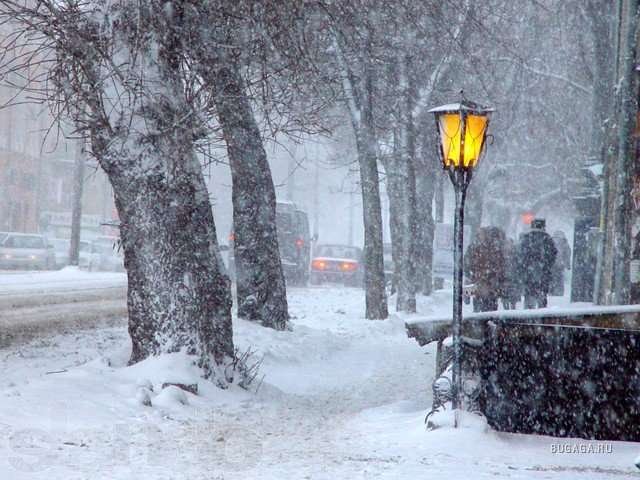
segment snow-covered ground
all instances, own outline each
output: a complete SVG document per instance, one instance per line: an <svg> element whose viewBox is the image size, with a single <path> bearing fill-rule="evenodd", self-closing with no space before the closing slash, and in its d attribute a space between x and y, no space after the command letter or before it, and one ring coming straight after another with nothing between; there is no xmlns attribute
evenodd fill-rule
<svg viewBox="0 0 640 480"><path fill-rule="evenodd" d="M430 404L430 384L433 376L434 346L420 347L405 335L404 320L395 316L385 322L363 320L363 291L331 286L290 291L293 330L279 333L241 321L235 321L235 342L243 350L250 348L263 360L261 371L265 378L248 392L237 387L222 391L198 379L198 374L183 355L175 354L125 368L129 346L125 327L91 330L41 340L0 352L0 479L301 479L559 478L629 479L638 471L632 463L640 451L639 444L616 442L608 443L497 433L485 428L477 416L464 416L462 429L443 428L426 432L423 421ZM440 315L450 310L450 291L419 300L420 315ZM174 388L160 390L162 382L199 383L198 397ZM598 445L601 453L552 453L565 450ZM147 397L153 406L142 405Z"/></svg>

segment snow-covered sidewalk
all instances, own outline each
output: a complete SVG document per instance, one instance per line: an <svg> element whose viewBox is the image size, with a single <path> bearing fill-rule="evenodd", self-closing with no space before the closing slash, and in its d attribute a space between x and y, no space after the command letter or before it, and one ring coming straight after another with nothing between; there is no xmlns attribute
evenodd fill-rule
<svg viewBox="0 0 640 480"><path fill-rule="evenodd" d="M95 479L296 479L537 478L628 478L637 471L632 462L640 451L637 444L589 442L582 440L503 434L487 430L475 416L465 417L462 429L425 430L423 421L430 404L430 384L433 376L434 346L420 347L406 336L403 317L380 322L363 320L363 291L356 289L322 287L290 291L290 310L293 316L293 331L276 332L241 321L235 321L235 342L243 350L250 348L263 358L262 372L265 376L256 393L234 388L223 392L200 380L198 397L172 388L161 390L162 382L194 383L198 374L180 353L125 368L129 342L124 328L110 328L56 337L0 352L0 478ZM440 293L419 302L420 312L437 315L449 310L451 297ZM153 406L141 404L147 394Z"/></svg>

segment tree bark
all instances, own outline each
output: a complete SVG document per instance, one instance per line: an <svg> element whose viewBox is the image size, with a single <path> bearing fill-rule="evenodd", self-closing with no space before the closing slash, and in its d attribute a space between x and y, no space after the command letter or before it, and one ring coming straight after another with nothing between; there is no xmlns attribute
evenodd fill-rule
<svg viewBox="0 0 640 480"><path fill-rule="evenodd" d="M397 172L395 155L386 155L382 160L385 170L386 185L389 207L389 224L391 243L393 266L392 293L396 293L398 286L402 261L402 246L403 242L401 225L399 219L402 218L402 198L404 194L402 178Z"/></svg>
<svg viewBox="0 0 640 480"><path fill-rule="evenodd" d="M634 77L637 44L638 24L638 0L619 0L617 6L616 29L617 46L615 50L615 60L616 70L614 83L616 87L611 111L617 121L609 123L606 133L604 153L605 181L602 203L602 237L598 261L596 300L600 303L626 304L629 300L628 269L631 250L631 224L632 218L630 193L633 180L631 173L632 169L633 141L632 133L637 111L638 82Z"/></svg>
<svg viewBox="0 0 640 480"><path fill-rule="evenodd" d="M202 130L198 117L185 96L181 74L182 36L183 25L179 10L171 17L151 15L152 8L129 4L123 6L118 19L113 25L113 41L123 56L128 53L130 59L144 62L146 78L152 78L151 82L131 83L146 92L137 108L123 107L119 124L141 126L135 129L114 128L110 125L111 117L100 111L100 96L105 94L101 74L93 67L97 52L73 41L86 56L77 56L87 77L81 86L80 105L88 116L78 127L89 128L93 152L113 186L116 206L121 222L121 238L128 281L129 332L132 340L131 364L151 356L180 351L196 356L205 377L215 379L222 387L230 380L232 372L224 371L234 354L231 319L231 298L228 278L224 275L217 246L216 230L203 172L195 153L194 142ZM152 47L140 52L138 42L148 42ZM145 30L132 33L132 25L145 25ZM129 84L119 84L118 88L128 92Z"/></svg>
<svg viewBox="0 0 640 480"><path fill-rule="evenodd" d="M186 151L174 169L173 178L169 178L158 169L141 178L124 172L110 171L118 213L121 220L121 237L128 279L129 330L133 347L130 363L134 363L154 355L186 349L187 353L197 355L206 376L214 376L221 380L225 378L214 374L215 368L233 355L231 323L231 298L228 278L222 274L213 243L216 233L205 183L193 152ZM161 155L151 159L156 165L164 160Z"/></svg>
<svg viewBox="0 0 640 480"><path fill-rule="evenodd" d="M401 120L400 125L401 137L399 170L402 174L402 180L404 184L400 222L402 230L402 253L396 305L396 310L411 313L416 313L416 296L418 267L417 262L417 246L418 226L416 208L416 173L415 160L416 160L414 111L416 98L415 83L411 70L412 64L412 58L408 55L402 59L400 70L401 101Z"/></svg>
<svg viewBox="0 0 640 480"><path fill-rule="evenodd" d="M425 295L431 295L433 288L432 268L433 264L433 245L435 229L435 224L433 214L433 206L436 186L439 177L444 177L437 169L433 156L427 153L435 150L429 142L430 136L425 133L422 137L422 144L420 156L416 156L416 209L418 232L416 236L417 240L417 262L419 274L417 278L420 292Z"/></svg>
<svg viewBox="0 0 640 480"><path fill-rule="evenodd" d="M212 76L218 117L224 133L231 169L233 185L232 190L234 237L234 255L236 274L238 316L250 320L259 322L265 326L281 330L286 328L288 317L288 309L284 276L279 252L276 225L276 197L270 169L257 125L246 94L244 84L236 65L230 62L217 69Z"/></svg>
<svg viewBox="0 0 640 480"><path fill-rule="evenodd" d="M365 287L366 301L366 311L365 315L367 319L385 319L388 315L388 311L384 277L383 250L382 221L379 186L379 179L374 129L372 116L365 113L361 130L357 136L359 166L362 189L363 207L364 237Z"/></svg>
<svg viewBox="0 0 640 480"><path fill-rule="evenodd" d="M364 99L362 107L362 121L359 135L356 136L359 161L363 203L365 276L366 306L366 319L386 319L388 315L388 309L385 285L383 255L383 230L379 184L379 178L377 156L377 139L373 107L374 85L374 77L375 73L373 64L372 41L372 32L369 28L367 43L367 49L364 65Z"/></svg>
<svg viewBox="0 0 640 480"><path fill-rule="evenodd" d="M388 307L385 286L383 251L383 227L379 186L378 159L378 148L373 106L375 76L371 27L369 26L366 44L361 59L363 81L358 81L347 63L338 33L334 33L334 43L339 64L342 87L354 132L360 175L363 205L364 239L364 270L366 313L366 319L384 319L388 317Z"/></svg>
<svg viewBox="0 0 640 480"><path fill-rule="evenodd" d="M638 94L638 83L635 72L638 28L638 0L629 0L624 2L626 7L623 11L624 27L622 34L621 63L620 100L621 104L618 135L618 155L616 163L616 169L618 177L614 208L615 253L613 274L614 300L615 304L629 304L629 264L631 252L631 224L633 214L631 204L631 192L633 180L633 160L635 141L633 134L638 108L637 102Z"/></svg>
<svg viewBox="0 0 640 480"><path fill-rule="evenodd" d="M69 250L69 265L79 267L79 257L82 222L82 201L84 186L84 169L85 161L84 142L78 141L75 152L72 203L71 234Z"/></svg>

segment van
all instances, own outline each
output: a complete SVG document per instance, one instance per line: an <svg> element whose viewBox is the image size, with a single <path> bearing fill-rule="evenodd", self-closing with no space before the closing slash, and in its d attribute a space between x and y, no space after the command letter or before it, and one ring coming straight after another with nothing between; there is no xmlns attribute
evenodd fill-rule
<svg viewBox="0 0 640 480"><path fill-rule="evenodd" d="M443 288L445 280L451 281L453 276L454 227L453 224L437 223L435 227L433 245L433 261L432 272L434 284L434 288L439 289ZM466 251L467 246L469 245L471 230L470 226L465 225L463 233L463 251Z"/></svg>
<svg viewBox="0 0 640 480"><path fill-rule="evenodd" d="M307 285L309 277L311 242L308 217L307 213L300 209L292 202L276 202L276 223L279 251L284 275L288 285L303 286ZM232 231L229 236L228 259L228 272L231 278L235 278L235 264L233 256L233 244L236 234Z"/></svg>

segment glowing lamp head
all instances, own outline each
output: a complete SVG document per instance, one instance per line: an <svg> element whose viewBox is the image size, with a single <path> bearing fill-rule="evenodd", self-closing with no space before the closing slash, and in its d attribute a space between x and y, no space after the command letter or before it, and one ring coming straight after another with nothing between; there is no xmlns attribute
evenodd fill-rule
<svg viewBox="0 0 640 480"><path fill-rule="evenodd" d="M440 149L444 169L472 169L477 166L484 148L490 113L494 111L490 108L482 107L475 103L464 100L463 102L448 104L428 110L435 115L440 141Z"/></svg>

